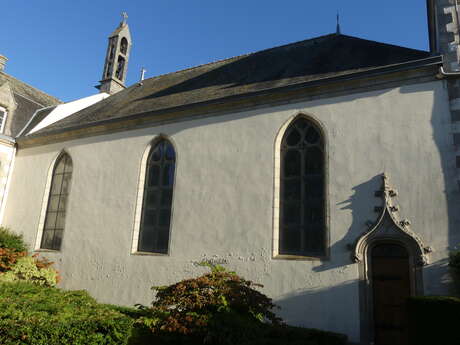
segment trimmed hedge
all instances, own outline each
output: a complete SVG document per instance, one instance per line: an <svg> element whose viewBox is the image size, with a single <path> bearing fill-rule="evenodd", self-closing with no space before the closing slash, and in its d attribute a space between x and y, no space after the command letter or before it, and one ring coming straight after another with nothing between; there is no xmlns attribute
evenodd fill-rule
<svg viewBox="0 0 460 345"><path fill-rule="evenodd" d="M65 291L23 282L0 284L0 344L7 345L29 344L38 345L55 345L62 344L85 345L110 345L127 344L132 329L133 319L118 312L107 306L99 304L84 291Z"/></svg>
<svg viewBox="0 0 460 345"><path fill-rule="evenodd" d="M410 337L410 341L412 345L431 345L435 344L450 345L460 345L460 339L458 331L460 309L460 298L439 296L425 296L423 297L414 297L409 299L408 304L409 317Z"/></svg>

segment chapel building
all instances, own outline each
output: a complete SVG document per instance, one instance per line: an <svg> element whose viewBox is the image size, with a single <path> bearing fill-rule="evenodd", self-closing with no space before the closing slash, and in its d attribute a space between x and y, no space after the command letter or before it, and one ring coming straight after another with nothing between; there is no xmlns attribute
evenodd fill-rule
<svg viewBox="0 0 460 345"><path fill-rule="evenodd" d="M460 85L459 12L452 0L427 0L430 51L423 51L352 37L338 32L146 79L127 87L125 83L132 41L126 17L110 36L98 94L66 104L43 94L42 107L32 109L28 118L6 133L11 143L13 162L4 174L1 224L22 233L33 250L55 262L62 273L62 288L87 290L100 301L128 305L152 302L151 285L165 285L206 272L199 262L221 263L244 277L264 285L263 291L281 307L279 314L290 324L344 333L356 344L407 344L408 336L403 303L408 296L450 294L447 255L460 241ZM16 103L3 101L2 71L0 74L0 111L10 113Z"/></svg>

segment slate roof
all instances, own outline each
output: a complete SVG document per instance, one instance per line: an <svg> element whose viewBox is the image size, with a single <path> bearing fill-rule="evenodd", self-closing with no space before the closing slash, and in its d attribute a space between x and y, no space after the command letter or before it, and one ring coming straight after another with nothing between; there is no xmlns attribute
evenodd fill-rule
<svg viewBox="0 0 460 345"><path fill-rule="evenodd" d="M54 106L46 107L38 110L33 117L26 125L27 126L23 128L24 133L28 133L37 125L51 113L57 106L57 105Z"/></svg>
<svg viewBox="0 0 460 345"><path fill-rule="evenodd" d="M103 122L124 118L145 113L221 99L230 96L240 95L313 81L335 76L345 75L389 65L427 58L431 55L428 52L390 45L339 34L333 34L281 46L245 55L239 56L144 80L142 86L136 84L35 133L36 134L59 131L72 128L89 126Z"/></svg>
<svg viewBox="0 0 460 345"><path fill-rule="evenodd" d="M17 104L17 107L13 115L8 117L7 121L11 121L8 126L11 132L6 134L15 137L27 123L35 112L37 110L41 108L61 103L61 101L56 98L45 93L11 76L3 72L0 72L0 85L3 85L6 81L9 84Z"/></svg>

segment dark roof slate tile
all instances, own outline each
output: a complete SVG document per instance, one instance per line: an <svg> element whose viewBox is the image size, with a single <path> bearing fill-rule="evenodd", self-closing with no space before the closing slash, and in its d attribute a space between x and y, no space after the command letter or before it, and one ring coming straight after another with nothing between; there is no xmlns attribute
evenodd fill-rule
<svg viewBox="0 0 460 345"><path fill-rule="evenodd" d="M2 85L6 82L8 83L14 96L17 106L12 117L11 115L7 119L8 123L7 125L8 131L7 135L14 137L18 135L22 129L27 123L36 111L41 108L62 103L60 100L41 91L3 72L0 72L0 85Z"/></svg>
<svg viewBox="0 0 460 345"><path fill-rule="evenodd" d="M133 115L214 100L230 96L272 89L321 79L333 76L345 75L359 71L426 58L430 56L428 52L381 43L343 35L332 34L231 58L144 80L142 86L134 85L37 132L42 133L95 124L104 121L128 117Z"/></svg>

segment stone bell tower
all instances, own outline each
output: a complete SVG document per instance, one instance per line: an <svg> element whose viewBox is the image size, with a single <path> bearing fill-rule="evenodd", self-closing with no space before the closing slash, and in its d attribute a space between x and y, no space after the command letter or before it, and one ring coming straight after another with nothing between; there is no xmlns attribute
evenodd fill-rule
<svg viewBox="0 0 460 345"><path fill-rule="evenodd" d="M442 53L444 63L439 75L447 80L447 86L449 95L451 118L451 131L453 138L453 148L455 152L455 161L451 164L456 166L456 177L459 190L460 188L460 23L460 0L427 0L428 19L430 46L431 53Z"/></svg>
<svg viewBox="0 0 460 345"><path fill-rule="evenodd" d="M108 37L108 45L102 77L100 85L96 86L101 92L105 92L111 94L113 94L125 88L125 82L129 57L132 41L129 28L127 22L127 15L125 11L122 14L123 19L119 25L112 34Z"/></svg>

